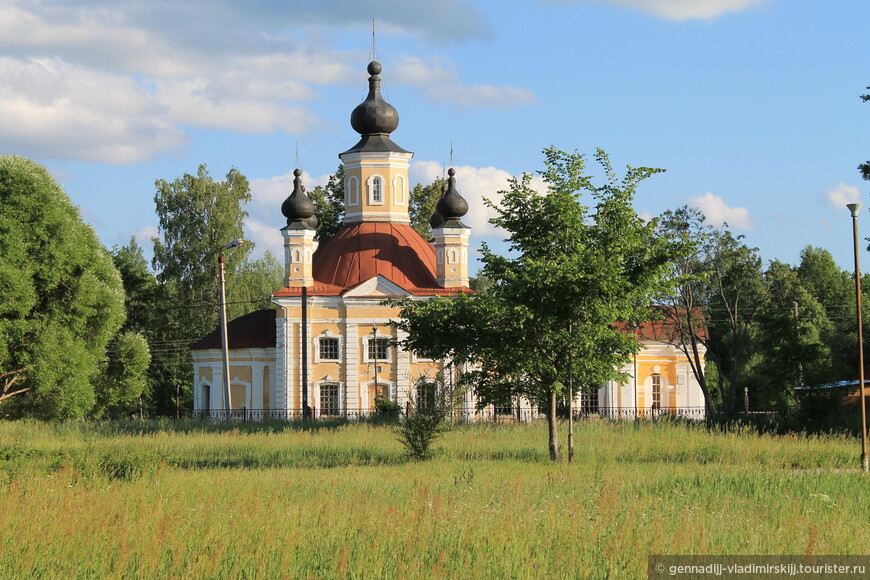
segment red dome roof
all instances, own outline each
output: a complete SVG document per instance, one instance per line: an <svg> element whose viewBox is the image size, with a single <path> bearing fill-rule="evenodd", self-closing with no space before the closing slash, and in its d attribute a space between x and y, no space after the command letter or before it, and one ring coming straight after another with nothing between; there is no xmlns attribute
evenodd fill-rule
<svg viewBox="0 0 870 580"><path fill-rule="evenodd" d="M309 289L309 295L337 295L380 275L414 295L454 294L458 291L471 291L466 288L443 289L436 282L436 258L434 246L426 241L408 224L385 222L362 222L346 226L332 238L322 244L313 255L313 273L314 283ZM276 296L299 295L302 288L289 287L276 292Z"/></svg>
<svg viewBox="0 0 870 580"><path fill-rule="evenodd" d="M346 226L335 236L323 244L314 255L313 274L315 285L322 284L338 286L346 290L379 275L408 290L439 287L435 281L435 248L423 239L410 225L385 222L363 222Z"/></svg>

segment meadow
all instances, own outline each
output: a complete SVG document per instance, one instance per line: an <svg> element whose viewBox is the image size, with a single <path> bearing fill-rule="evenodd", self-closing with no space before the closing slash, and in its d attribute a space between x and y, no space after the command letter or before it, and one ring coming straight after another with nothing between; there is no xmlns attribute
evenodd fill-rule
<svg viewBox="0 0 870 580"><path fill-rule="evenodd" d="M132 424L0 422L0 578L506 578L645 577L648 554L865 554L870 543L870 479L858 471L860 443L850 435L760 435L746 428L710 430L702 425L664 422L581 422L575 426L576 454L573 465L548 461L545 425L485 424L456 427L436 443L436 457L424 462L409 461L389 427L366 424L313 424L217 425L169 421Z"/></svg>

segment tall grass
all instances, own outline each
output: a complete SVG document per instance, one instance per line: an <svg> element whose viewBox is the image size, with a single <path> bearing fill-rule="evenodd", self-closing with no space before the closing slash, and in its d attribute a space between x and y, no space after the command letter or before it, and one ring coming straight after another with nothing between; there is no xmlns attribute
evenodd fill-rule
<svg viewBox="0 0 870 580"><path fill-rule="evenodd" d="M575 464L551 464L547 458L545 425L472 425L446 433L430 462L408 462L390 429L363 424L214 426L200 423L53 424L0 422L0 578L283 578L287 577L376 578L644 576L648 554L864 554L870 538L866 525L855 525L855 514L869 514L868 480L858 473L857 441L844 436L758 435L749 430L713 431L689 424L588 422L577 425Z"/></svg>

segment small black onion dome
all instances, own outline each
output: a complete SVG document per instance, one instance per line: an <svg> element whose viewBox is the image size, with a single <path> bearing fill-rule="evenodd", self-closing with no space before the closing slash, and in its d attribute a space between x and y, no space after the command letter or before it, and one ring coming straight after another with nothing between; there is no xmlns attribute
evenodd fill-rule
<svg viewBox="0 0 870 580"><path fill-rule="evenodd" d="M435 213L430 217L429 224L432 229L436 229L441 227L445 224L445 219L436 213Z"/></svg>
<svg viewBox="0 0 870 580"><path fill-rule="evenodd" d="M436 206L436 213L446 220L453 218L459 218L465 215L468 210L468 204L465 199L461 196L455 186L455 170L451 167L448 172L447 188L438 202Z"/></svg>
<svg viewBox="0 0 870 580"><path fill-rule="evenodd" d="M373 61L368 64L369 80L369 92L365 100L352 111L351 118L351 124L354 130L362 135L384 133L388 134L395 130L400 122L397 110L383 99L380 92L380 77L378 76L382 69L381 63Z"/></svg>
<svg viewBox="0 0 870 580"><path fill-rule="evenodd" d="M281 207L282 213L287 219L288 226L291 222L298 220L307 220L314 217L315 209L313 202L309 199L305 193L305 189L301 182L301 172L298 168L294 170L294 188L292 192L284 202Z"/></svg>

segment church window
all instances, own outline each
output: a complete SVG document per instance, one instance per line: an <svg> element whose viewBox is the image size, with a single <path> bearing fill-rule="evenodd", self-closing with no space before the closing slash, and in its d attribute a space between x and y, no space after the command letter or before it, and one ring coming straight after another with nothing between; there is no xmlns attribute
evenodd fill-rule
<svg viewBox="0 0 870 580"><path fill-rule="evenodd" d="M382 182L380 177L374 177L372 181L371 187L372 191L372 203L383 203L382 192Z"/></svg>
<svg viewBox="0 0 870 580"><path fill-rule="evenodd" d="M339 360L339 338L326 338L324 337L319 339L319 356L320 360Z"/></svg>
<svg viewBox="0 0 870 580"><path fill-rule="evenodd" d="M340 408L339 393L339 384L328 383L320 385L320 414L326 416L334 416L339 415Z"/></svg>
<svg viewBox="0 0 870 580"><path fill-rule="evenodd" d="M417 385L416 401L417 409L422 411L429 410L434 410L437 402L437 387L436 383L424 381Z"/></svg>
<svg viewBox="0 0 870 580"><path fill-rule="evenodd" d="M389 357L389 339L384 338L380 338L376 340L368 340L368 357L370 361L375 361L375 360L387 362Z"/></svg>

